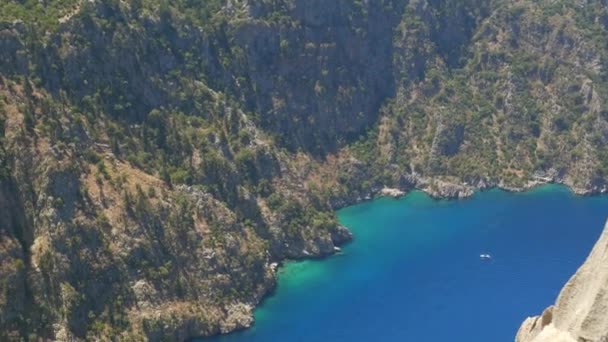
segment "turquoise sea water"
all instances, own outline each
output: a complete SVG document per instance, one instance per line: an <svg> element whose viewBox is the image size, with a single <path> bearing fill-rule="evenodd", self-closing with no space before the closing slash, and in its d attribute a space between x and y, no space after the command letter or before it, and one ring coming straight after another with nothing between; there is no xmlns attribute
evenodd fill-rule
<svg viewBox="0 0 608 342"><path fill-rule="evenodd" d="M560 289L587 256L598 237L608 216L608 197L576 197L563 187L547 186L525 193L515 194L494 190L477 194L471 199L456 201L436 201L419 192L412 193L400 200L382 199L346 208L339 212L339 220L353 231L356 240L343 248L343 254L323 260L288 263L280 272L277 290L255 312L256 324L249 330L211 339L216 342L325 341L512 341L520 324L527 315L537 314L554 301ZM490 253L493 258L489 261L479 260L480 253Z"/></svg>

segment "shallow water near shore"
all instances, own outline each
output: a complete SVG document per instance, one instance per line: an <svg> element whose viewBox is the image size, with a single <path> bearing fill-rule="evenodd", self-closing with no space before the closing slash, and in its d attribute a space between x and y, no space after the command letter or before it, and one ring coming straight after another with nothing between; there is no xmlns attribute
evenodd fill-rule
<svg viewBox="0 0 608 342"><path fill-rule="evenodd" d="M292 262L280 270L277 290L255 310L255 326L247 330L206 340L218 342L323 341L513 341L517 330L526 316L538 314L554 301L562 286L586 258L602 230L608 214L608 196L576 197L565 187L549 185L524 193L511 193L495 190L479 193L469 199L454 201L437 201L420 192L414 192L399 200L385 198L341 209L338 214L340 221L354 233L355 240L343 248L343 254L323 260ZM480 260L480 254L492 254L492 260Z"/></svg>

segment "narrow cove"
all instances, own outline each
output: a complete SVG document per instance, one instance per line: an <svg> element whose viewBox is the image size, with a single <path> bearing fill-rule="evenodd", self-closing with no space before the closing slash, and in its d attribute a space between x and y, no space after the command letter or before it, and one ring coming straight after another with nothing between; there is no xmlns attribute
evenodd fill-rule
<svg viewBox="0 0 608 342"><path fill-rule="evenodd" d="M551 185L518 194L495 190L478 193L468 200L452 201L437 201L420 192L414 192L399 200L384 198L342 209L338 214L340 221L354 233L355 240L343 248L343 253L325 260L290 262L280 272L277 290L255 312L256 324L248 330L210 339L219 342L265 341L513 341L517 329L526 316L537 314L554 301L560 289L585 259L599 235L608 216L608 196L577 197L564 187ZM492 260L484 261L478 257L483 253L492 254Z"/></svg>

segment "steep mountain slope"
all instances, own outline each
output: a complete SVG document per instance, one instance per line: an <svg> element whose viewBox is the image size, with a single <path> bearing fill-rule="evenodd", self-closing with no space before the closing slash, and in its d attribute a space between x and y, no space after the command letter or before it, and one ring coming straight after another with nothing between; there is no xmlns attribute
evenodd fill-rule
<svg viewBox="0 0 608 342"><path fill-rule="evenodd" d="M539 2L517 1L498 5L486 19L480 23L472 36L467 50L459 59L457 68L451 66L451 56L426 60L425 78L409 87L403 87L385 109L387 113L381 120L378 130L377 144L378 154L390 164L398 164L400 170L410 170L424 175L455 177L455 181L481 187L498 184L508 187L522 187L536 175L565 183L582 193L605 190L606 156L604 150L607 135L605 79L605 28L600 24L606 9L602 3L568 4L564 2L544 1ZM398 28L402 37L412 36L412 31L428 35L432 28L419 24L428 11L419 9ZM441 57L441 40L429 48ZM408 41L403 46L419 45Z"/></svg>
<svg viewBox="0 0 608 342"><path fill-rule="evenodd" d="M566 342L583 341L604 341L608 339L608 318L606 314L608 303L605 299L605 294L608 288L608 275L605 270L608 263L608 224L602 235L585 262L563 288L557 299L556 304L546 309L540 317L529 317L522 325L517 335L516 342L539 342L546 341L557 342L562 341Z"/></svg>
<svg viewBox="0 0 608 342"><path fill-rule="evenodd" d="M276 263L288 258L325 256L334 252L334 246L350 239L350 234L337 224L333 209L372 194L383 187L422 188L438 196L466 196L474 189L496 185L516 190L547 180L566 183L581 193L604 192L608 172L605 55L608 5L601 1L572 1L390 0L375 1L265 0L167 1L163 0L9 1L0 3L0 185L0 339L45 338L64 340L119 336L120 340L174 338L213 334L249 326L252 308L274 285Z"/></svg>

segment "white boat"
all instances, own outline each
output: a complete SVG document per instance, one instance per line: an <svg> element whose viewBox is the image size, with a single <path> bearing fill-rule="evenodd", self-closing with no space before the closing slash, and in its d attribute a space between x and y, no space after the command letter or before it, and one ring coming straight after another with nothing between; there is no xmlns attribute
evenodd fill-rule
<svg viewBox="0 0 608 342"><path fill-rule="evenodd" d="M489 254L480 254L480 259L484 260L488 260L491 259L491 255Z"/></svg>

